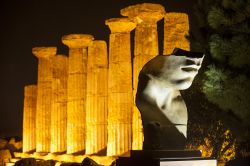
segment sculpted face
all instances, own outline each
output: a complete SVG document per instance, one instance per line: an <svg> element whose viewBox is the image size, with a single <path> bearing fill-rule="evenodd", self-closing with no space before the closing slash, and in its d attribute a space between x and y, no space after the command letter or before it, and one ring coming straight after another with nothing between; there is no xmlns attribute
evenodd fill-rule
<svg viewBox="0 0 250 166"><path fill-rule="evenodd" d="M204 56L203 54L199 53L184 51L186 50L177 49L170 55L161 55L157 56L144 65L144 66L140 73L136 98L136 104L141 114L143 124L144 138L143 149L156 149L161 150L172 149L184 149L187 135L187 128L188 116L186 104L180 94L179 90L184 90L190 87L201 66Z"/></svg>
<svg viewBox="0 0 250 166"><path fill-rule="evenodd" d="M182 55L173 55L163 56L161 55L156 57L147 63L142 70L142 72L149 76L150 78L165 87L172 88L178 90L184 90L190 87L201 66L202 61L204 56L197 57L193 57L185 56L181 54Z"/></svg>

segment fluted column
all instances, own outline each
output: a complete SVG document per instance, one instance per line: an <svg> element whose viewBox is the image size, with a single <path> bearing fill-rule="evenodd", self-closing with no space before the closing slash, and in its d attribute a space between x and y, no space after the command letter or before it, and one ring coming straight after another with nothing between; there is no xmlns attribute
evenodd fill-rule
<svg viewBox="0 0 250 166"><path fill-rule="evenodd" d="M80 153L84 152L85 148L85 137L86 131L85 133L86 111L86 101L87 69L87 48L91 43L93 39L93 35L83 34L71 34L62 37L62 42L69 47L68 77L67 106L67 153Z"/></svg>
<svg viewBox="0 0 250 166"><path fill-rule="evenodd" d="M131 142L132 107L133 102L132 87L132 72L130 40L130 32L135 28L135 24L126 18L116 18L112 19L106 20L106 25L108 25L111 31L109 39L109 60L108 83L108 138L107 155L110 156L123 155L128 152L131 148Z"/></svg>
<svg viewBox="0 0 250 166"><path fill-rule="evenodd" d="M87 128L86 137L86 154L99 154L104 151L107 145L107 120L108 98L107 94L108 82L108 65L107 46L105 41L96 40L88 47L88 53L87 76L87 89L86 112L86 130Z"/></svg>
<svg viewBox="0 0 250 166"><path fill-rule="evenodd" d="M56 47L36 47L32 49L32 53L37 57L39 61L38 68L37 94L37 100L36 121L36 152L50 152L51 130L51 105L52 81L52 69L51 58L56 55Z"/></svg>
<svg viewBox="0 0 250 166"><path fill-rule="evenodd" d="M187 38L185 37L188 35L189 29L189 22L188 15L184 13L180 13L170 12L171 13L166 13L164 17L164 52L163 50L164 55L171 54L173 51L175 47L177 47L186 50L190 51L190 44Z"/></svg>
<svg viewBox="0 0 250 166"><path fill-rule="evenodd" d="M52 102L51 121L51 152L53 153L66 152L67 130L67 78L68 62L68 58L64 55L58 55L52 58L52 69L53 73L52 78Z"/></svg>
<svg viewBox="0 0 250 166"><path fill-rule="evenodd" d="M36 115L36 111L37 93L37 86L35 85L29 85L24 87L24 101L23 120L23 152L31 152L35 150L36 148L36 139L35 135L36 131L35 132Z"/></svg>
<svg viewBox="0 0 250 166"><path fill-rule="evenodd" d="M139 73L144 65L152 58L159 54L158 47L158 39L157 22L162 19L165 13L164 7L158 4L144 3L143 4L139 4L127 7L121 10L121 15L126 16L133 20L137 23L135 31L134 48L133 71L133 94L135 99L136 94L137 90L138 79ZM133 112L133 137L132 150L138 150L142 149L143 141L143 131L141 117L139 110L137 108L134 99Z"/></svg>

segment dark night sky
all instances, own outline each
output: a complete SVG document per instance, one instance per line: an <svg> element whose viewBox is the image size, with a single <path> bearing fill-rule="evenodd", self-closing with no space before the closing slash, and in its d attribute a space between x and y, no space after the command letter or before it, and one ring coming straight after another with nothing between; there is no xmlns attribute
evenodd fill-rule
<svg viewBox="0 0 250 166"><path fill-rule="evenodd" d="M120 17L119 10L129 5L146 2L159 3L165 6L166 11L175 11L188 13L193 26L194 24L193 14L192 9L194 0L108 0L21 0L1 0L0 5L0 18L1 22L0 31L0 114L0 136L6 136L17 135L21 136L22 130L23 93L24 86L30 84L35 84L37 79L37 59L32 55L31 51L32 47L39 46L57 46L59 54L67 54L67 48L61 42L61 37L66 34L75 33L86 33L94 35L95 39L103 39L108 41L109 30L105 23L106 18Z"/></svg>

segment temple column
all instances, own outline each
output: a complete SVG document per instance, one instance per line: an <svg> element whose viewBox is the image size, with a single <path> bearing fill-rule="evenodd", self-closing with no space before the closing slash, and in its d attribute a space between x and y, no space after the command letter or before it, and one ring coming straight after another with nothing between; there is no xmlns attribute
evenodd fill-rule
<svg viewBox="0 0 250 166"><path fill-rule="evenodd" d="M35 151L36 147L36 139L35 135L36 131L35 132L36 115L36 111L37 93L37 86L35 85L29 85L24 87L24 101L23 120L23 152L30 152Z"/></svg>
<svg viewBox="0 0 250 166"><path fill-rule="evenodd" d="M109 60L108 83L108 135L107 156L120 156L128 153L131 149L131 142L132 107L133 102L132 87L132 70L131 57L130 32L134 29L136 25L127 18L116 18L112 19L106 20L106 25L108 25L111 31L109 39Z"/></svg>
<svg viewBox="0 0 250 166"><path fill-rule="evenodd" d="M51 105L52 97L51 99L52 87L52 67L51 58L56 55L56 47L36 47L32 49L32 53L39 59L38 70L37 92L37 100L36 121L36 152L46 152L44 153L50 152L51 130Z"/></svg>
<svg viewBox="0 0 250 166"><path fill-rule="evenodd" d="M85 149L85 137L86 131L85 133L86 111L86 101L87 69L87 48L91 43L93 39L93 35L83 34L71 34L62 37L62 42L69 47L68 71L68 75L67 108L67 154L74 153L83 153Z"/></svg>
<svg viewBox="0 0 250 166"><path fill-rule="evenodd" d="M186 37L188 35L189 29L189 22L188 15L184 13L179 13L169 12L171 13L166 13L164 17L164 52L163 50L164 55L167 55L172 53L175 47L183 49L189 51L190 49L190 43Z"/></svg>
<svg viewBox="0 0 250 166"><path fill-rule="evenodd" d="M142 68L148 61L154 57L159 54L158 47L158 39L157 22L162 19L165 13L164 7L158 4L145 3L139 4L127 7L121 10L121 15L127 16L134 21L137 25L135 31L134 47L133 70L133 94L134 98L133 111L133 133L132 150L138 150L142 149L143 141L143 130L140 112L137 108L135 102L135 98L137 90L138 78L140 72Z"/></svg>
<svg viewBox="0 0 250 166"><path fill-rule="evenodd" d="M105 41L95 40L88 48L88 52L87 75L87 89L86 112L86 154L103 154L104 151L107 145L107 121L108 99L108 95L107 97L108 91L108 65L107 46Z"/></svg>
<svg viewBox="0 0 250 166"><path fill-rule="evenodd" d="M52 69L53 73L52 78L52 101L51 122L51 152L53 153L66 152L67 130L67 77L68 63L68 59L66 56L62 55L58 55L52 58Z"/></svg>

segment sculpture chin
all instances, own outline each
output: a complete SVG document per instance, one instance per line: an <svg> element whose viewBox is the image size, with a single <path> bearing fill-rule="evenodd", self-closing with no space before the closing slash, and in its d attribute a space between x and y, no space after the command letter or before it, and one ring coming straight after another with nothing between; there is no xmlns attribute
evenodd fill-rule
<svg viewBox="0 0 250 166"><path fill-rule="evenodd" d="M186 90L187 89L192 85L193 79L192 80L182 83L179 85L177 85L176 90Z"/></svg>

